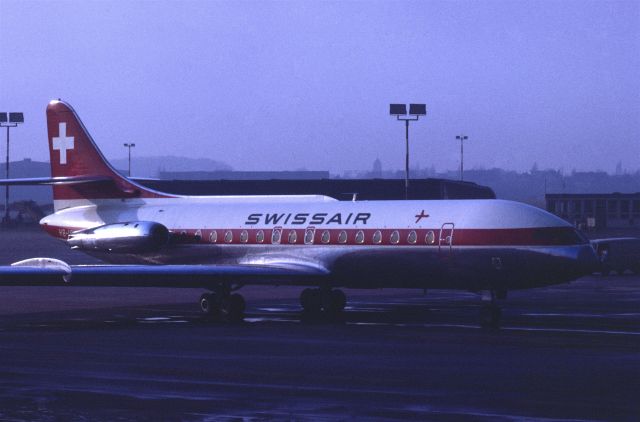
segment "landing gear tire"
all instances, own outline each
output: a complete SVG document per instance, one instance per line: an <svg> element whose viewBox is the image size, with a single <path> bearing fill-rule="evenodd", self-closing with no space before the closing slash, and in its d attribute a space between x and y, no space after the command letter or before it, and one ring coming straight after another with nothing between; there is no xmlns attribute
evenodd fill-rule
<svg viewBox="0 0 640 422"><path fill-rule="evenodd" d="M318 313L322 310L322 305L320 301L319 289L305 288L302 292L300 298L301 306L305 312L314 313Z"/></svg>
<svg viewBox="0 0 640 422"><path fill-rule="evenodd" d="M201 295L199 303L202 312L206 315L214 315L218 313L218 309L216 297L215 293L205 293Z"/></svg>
<svg viewBox="0 0 640 422"><path fill-rule="evenodd" d="M245 301L242 295L236 293L231 295L227 298L223 299L220 307L220 312L223 317L228 321L233 322L238 322L243 320L246 306Z"/></svg>
<svg viewBox="0 0 640 422"><path fill-rule="evenodd" d="M499 328L501 320L502 314L501 308L497 304L484 305L480 310L480 325L485 328Z"/></svg>
<svg viewBox="0 0 640 422"><path fill-rule="evenodd" d="M334 289L329 292L329 298L330 298L328 307L324 310L331 312L342 312L346 305L346 296L343 291L338 289Z"/></svg>

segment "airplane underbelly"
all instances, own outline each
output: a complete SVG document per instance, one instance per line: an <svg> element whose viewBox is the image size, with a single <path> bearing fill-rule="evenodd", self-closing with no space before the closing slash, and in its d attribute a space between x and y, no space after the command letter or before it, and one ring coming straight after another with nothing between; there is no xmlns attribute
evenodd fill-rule
<svg viewBox="0 0 640 422"><path fill-rule="evenodd" d="M503 289L508 290L529 288L566 282L578 278L591 272L590 267L594 262L593 252L589 244L576 246L520 248L472 247L454 247L444 252L435 248L425 248L419 251L409 250L383 254L378 251L344 256L337 260L334 270L337 278L345 280L345 287L362 288L380 287L433 288L469 290Z"/></svg>
<svg viewBox="0 0 640 422"><path fill-rule="evenodd" d="M337 248L329 246L313 246L294 248L284 245L246 246L240 245L176 245L157 252L142 254L92 254L113 264L199 264L204 265L227 264L284 265L310 265L327 268L332 275L330 281L332 285L353 288L436 288L470 290L501 289L512 290L567 282L586 274L588 265L595 256L589 245L508 248L498 247L455 247L450 248L424 247L372 247ZM299 284L305 284L303 279Z"/></svg>

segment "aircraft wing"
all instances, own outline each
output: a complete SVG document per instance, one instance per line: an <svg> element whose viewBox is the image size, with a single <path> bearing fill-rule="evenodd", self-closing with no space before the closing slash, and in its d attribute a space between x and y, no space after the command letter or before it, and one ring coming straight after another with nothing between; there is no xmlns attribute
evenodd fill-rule
<svg viewBox="0 0 640 422"><path fill-rule="evenodd" d="M70 176L68 177L42 177L30 178L8 179L0 179L0 186L25 185L66 185L88 183L105 182L112 181L111 178L104 176Z"/></svg>
<svg viewBox="0 0 640 422"><path fill-rule="evenodd" d="M57 285L135 287L207 287L222 282L229 282L235 284L259 284L272 285L303 284L310 283L329 276L329 271L318 267L302 265L263 265L243 264L221 265L87 265L69 266L61 261L54 260L58 265L42 265L42 257L8 266L0 266L0 285L9 286L48 286ZM33 265L29 265L29 261L33 261Z"/></svg>

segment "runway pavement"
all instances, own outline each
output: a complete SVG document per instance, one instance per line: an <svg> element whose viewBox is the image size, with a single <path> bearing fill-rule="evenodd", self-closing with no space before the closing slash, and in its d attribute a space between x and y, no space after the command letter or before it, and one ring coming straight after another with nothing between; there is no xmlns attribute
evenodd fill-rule
<svg viewBox="0 0 640 422"><path fill-rule="evenodd" d="M98 289L70 287L0 288L0 420L271 420L396 419L449 421L482 420L640 420L640 276L603 276L590 276L568 285L510 293L504 305L504 325L499 331L477 328L478 297L469 293L397 290L348 292L350 300L343 317L332 321L309 320L300 314L297 299L299 288L243 288L248 304L247 319L241 324L226 324L202 318L196 305L199 289ZM0 265L32 256L53 256L75 263L91 261L37 232L0 232L1 245L12 245L0 251Z"/></svg>

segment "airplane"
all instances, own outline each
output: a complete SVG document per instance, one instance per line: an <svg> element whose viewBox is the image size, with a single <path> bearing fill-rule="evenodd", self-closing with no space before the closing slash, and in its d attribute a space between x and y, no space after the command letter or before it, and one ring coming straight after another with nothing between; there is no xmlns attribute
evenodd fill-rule
<svg viewBox="0 0 640 422"><path fill-rule="evenodd" d="M199 302L202 312L232 321L243 320L246 302L237 290L246 285L292 285L304 287L299 298L303 311L325 315L343 312L347 299L342 289L408 288L413 289L453 289L482 293L485 300L480 313L481 325L499 326L502 313L497 300L506 298L507 291L569 282L592 272L598 260L588 240L570 224L539 208L517 202L493 199L451 200L340 201L323 195L251 196L183 196L151 190L123 176L109 164L72 107L61 99L49 102L46 112L52 178L0 179L0 185L46 184L53 187L54 213L43 218L39 224L48 234L67 242L70 247L102 259L107 265L71 265L52 258L35 258L0 267L0 285L40 285L195 287L206 289Z"/></svg>

